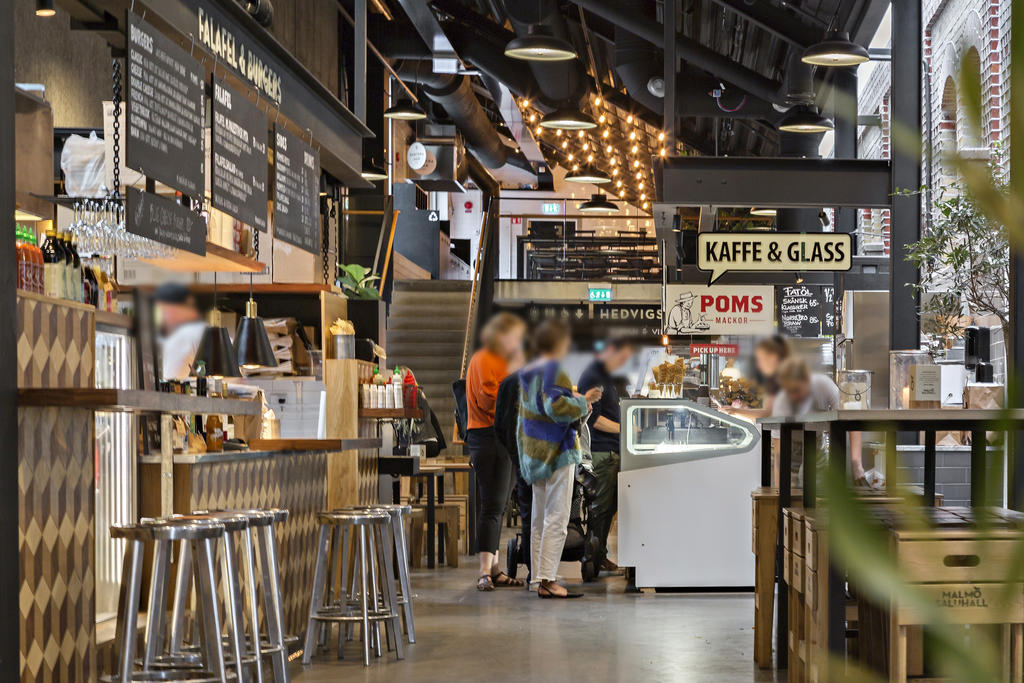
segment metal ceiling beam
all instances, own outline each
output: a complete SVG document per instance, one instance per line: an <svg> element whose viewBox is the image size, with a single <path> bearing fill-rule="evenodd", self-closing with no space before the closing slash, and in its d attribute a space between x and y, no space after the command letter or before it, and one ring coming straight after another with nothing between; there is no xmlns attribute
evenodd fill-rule
<svg viewBox="0 0 1024 683"><path fill-rule="evenodd" d="M678 127L678 121L676 109L676 89L678 61L676 46L676 23L678 12L678 0L664 0L663 32L664 36L663 68L664 72L663 125L669 149L675 149Z"/></svg>
<svg viewBox="0 0 1024 683"><path fill-rule="evenodd" d="M889 160L834 160L780 157L674 157L666 160L655 171L657 202L661 204L693 206L712 205L724 206L811 207L832 206L836 207L885 208L890 207L891 179Z"/></svg>
<svg viewBox="0 0 1024 683"><path fill-rule="evenodd" d="M755 2L751 3L744 0L712 0L718 5L740 16L765 31L788 43L794 47L802 50L822 39L822 31L818 27L813 27L791 15L775 8L765 2Z"/></svg>
<svg viewBox="0 0 1024 683"><path fill-rule="evenodd" d="M763 99L782 102L781 84L739 64L728 57L686 36L677 35L675 42L677 56ZM660 48L665 49L663 26L649 16L639 16L628 11L612 0L570 0L576 4L614 24L618 24Z"/></svg>

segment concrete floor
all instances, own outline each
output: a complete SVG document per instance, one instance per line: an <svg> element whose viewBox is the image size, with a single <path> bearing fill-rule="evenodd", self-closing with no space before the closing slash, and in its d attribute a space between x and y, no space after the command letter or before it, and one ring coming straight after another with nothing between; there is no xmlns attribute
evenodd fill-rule
<svg viewBox="0 0 1024 683"><path fill-rule="evenodd" d="M753 600L751 594L623 594L624 578L615 575L578 588L587 594L583 598L565 601L542 600L524 589L500 589L488 594L475 591L475 558L464 557L460 569L415 570L413 574L417 643L407 647L405 661L398 662L392 654L364 668L360 643L348 643L344 662L324 651L309 668L294 664L294 683L323 683L329 681L450 681L457 680L531 681L670 681L730 683L777 680L770 671L759 671L752 662ZM562 564L569 572L574 565Z"/></svg>

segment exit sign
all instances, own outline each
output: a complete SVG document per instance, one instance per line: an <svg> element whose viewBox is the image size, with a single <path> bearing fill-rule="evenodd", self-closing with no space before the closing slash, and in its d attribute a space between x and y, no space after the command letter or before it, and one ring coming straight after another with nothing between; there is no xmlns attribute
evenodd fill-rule
<svg viewBox="0 0 1024 683"><path fill-rule="evenodd" d="M591 287L589 290L589 301L594 302L608 302L612 300L612 289L609 287Z"/></svg>
<svg viewBox="0 0 1024 683"><path fill-rule="evenodd" d="M561 214L561 207L559 202L543 202L541 205L541 211L543 215L557 215Z"/></svg>

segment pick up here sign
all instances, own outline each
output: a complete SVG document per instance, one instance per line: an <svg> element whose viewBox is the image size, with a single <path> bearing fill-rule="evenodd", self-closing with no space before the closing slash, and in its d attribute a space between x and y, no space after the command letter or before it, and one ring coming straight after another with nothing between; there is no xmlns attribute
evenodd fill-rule
<svg viewBox="0 0 1024 683"><path fill-rule="evenodd" d="M796 272L819 271L848 271L851 267L852 242L850 235L845 233L821 233L799 234L749 232L719 233L704 232L697 235L698 269L710 272L709 285L729 271Z"/></svg>

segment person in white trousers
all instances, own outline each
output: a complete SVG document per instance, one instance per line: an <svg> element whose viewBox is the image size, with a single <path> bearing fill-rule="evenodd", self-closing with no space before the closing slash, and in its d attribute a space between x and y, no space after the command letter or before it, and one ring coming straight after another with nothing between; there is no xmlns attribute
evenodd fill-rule
<svg viewBox="0 0 1024 683"><path fill-rule="evenodd" d="M566 537L576 467L582 459L578 429L580 421L589 411L590 405L601 398L601 387L592 388L585 396L575 392L560 363L570 348L571 331L567 323L553 318L539 325L534 336L534 349L538 357L520 371L520 405L518 421L518 437L520 469L524 479L533 489L531 533L531 571L540 598L561 598L580 597L580 593L571 593L556 582L558 566Z"/></svg>

